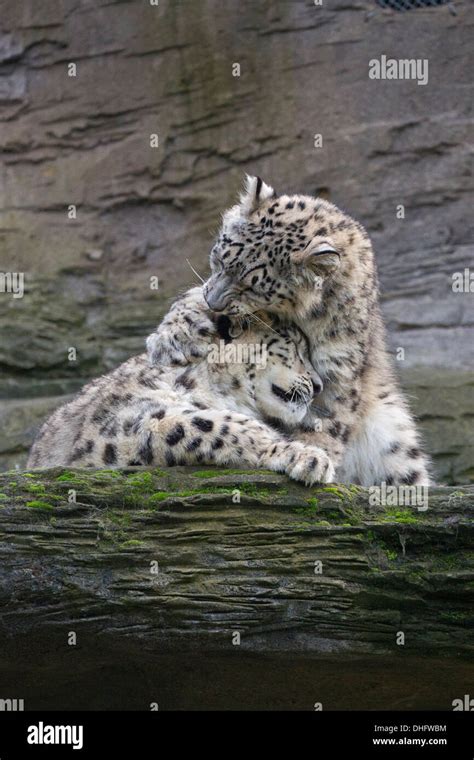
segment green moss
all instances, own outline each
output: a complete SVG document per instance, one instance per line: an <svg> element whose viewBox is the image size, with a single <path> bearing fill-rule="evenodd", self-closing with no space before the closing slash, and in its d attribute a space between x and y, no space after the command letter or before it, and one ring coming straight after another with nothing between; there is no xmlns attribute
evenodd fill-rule
<svg viewBox="0 0 474 760"><path fill-rule="evenodd" d="M332 487L325 487L320 489L322 492L336 495L339 499L343 499L344 498L339 489L331 486Z"/></svg>
<svg viewBox="0 0 474 760"><path fill-rule="evenodd" d="M414 512L407 510L387 509L381 519L385 522L395 522L405 524L413 524L418 522L420 518L416 516Z"/></svg>
<svg viewBox="0 0 474 760"><path fill-rule="evenodd" d="M155 502L159 502L163 501L171 495L172 494L170 494L166 492L156 492L149 497L149 502L153 503Z"/></svg>
<svg viewBox="0 0 474 760"><path fill-rule="evenodd" d="M24 472L20 474L26 478L36 478L37 476L36 474Z"/></svg>
<svg viewBox="0 0 474 760"><path fill-rule="evenodd" d="M0 493L0 501L4 501L8 499L8 496L6 494L2 493Z"/></svg>
<svg viewBox="0 0 474 760"><path fill-rule="evenodd" d="M131 486L138 487L153 487L153 478L150 472L146 471L146 472L135 473L127 476L126 483Z"/></svg>
<svg viewBox="0 0 474 760"><path fill-rule="evenodd" d="M193 477L201 478L204 479L208 479L217 477L221 477L225 475L229 475L244 474L243 472L235 470L216 471L214 470L203 470L192 473Z"/></svg>
<svg viewBox="0 0 474 760"><path fill-rule="evenodd" d="M103 469L105 470L95 470L91 472L91 475L94 480L98 480L103 482L113 480L119 480L123 478L122 473L117 470L109 470Z"/></svg>
<svg viewBox="0 0 474 760"><path fill-rule="evenodd" d="M148 471L133 473L127 476L125 483L126 485L131 487L137 491L137 492L144 493L154 490L154 477L163 477L165 474L163 470L155 469L152 471Z"/></svg>
<svg viewBox="0 0 474 760"><path fill-rule="evenodd" d="M173 491L163 492L165 491L156 492L149 497L149 503L160 502L164 501L169 498L185 498L198 495L223 493L228 494L232 492L224 487L201 487L203 488L181 490L179 491Z"/></svg>
<svg viewBox="0 0 474 760"><path fill-rule="evenodd" d="M77 473L71 471L67 471L56 477L56 481L61 482L77 481L79 480L78 475Z"/></svg>
<svg viewBox="0 0 474 760"><path fill-rule="evenodd" d="M37 500L35 500L26 503L26 507L35 509L46 510L53 510L54 506L46 502Z"/></svg>
<svg viewBox="0 0 474 760"><path fill-rule="evenodd" d="M101 531L100 538L101 542L111 545L115 547L127 544L129 540L127 533L132 521L132 516L127 512L107 510L101 516L100 523Z"/></svg>
<svg viewBox="0 0 474 760"><path fill-rule="evenodd" d="M144 541L135 539L129 539L121 544L120 547L123 548L129 548L142 546L146 543Z"/></svg>
<svg viewBox="0 0 474 760"><path fill-rule="evenodd" d="M216 493L216 489L210 488L201 488L199 489L184 489L179 491L173 492L168 492L168 496L179 498L184 498L199 495L211 493Z"/></svg>
<svg viewBox="0 0 474 760"><path fill-rule="evenodd" d="M239 491L243 494L250 497L262 499L268 498L271 494L270 490L261 488L256 483L243 483L232 487L228 486L203 486L199 488L188 489L184 489L173 491L159 491L151 494L148 500L151 504L164 501L169 498L184 498L202 495L213 495L232 496L235 490ZM280 492L276 492L276 495L283 495Z"/></svg>
<svg viewBox="0 0 474 760"><path fill-rule="evenodd" d="M346 527L350 527L360 522L360 515L357 515L354 510L345 505L337 509L334 508L334 501L329 501L313 496L305 499L307 506L297 507L294 511L298 514L311 518L318 513L322 516L330 520ZM338 488L329 487L320 489L318 491L320 497L322 493L335 493L340 500L344 498L341 494ZM344 519L344 523L340 522Z"/></svg>
<svg viewBox="0 0 474 760"><path fill-rule="evenodd" d="M26 490L29 492L36 493L44 493L46 492L46 488L44 484L32 484L28 486L27 486Z"/></svg>
<svg viewBox="0 0 474 760"><path fill-rule="evenodd" d="M318 505L318 499L315 497L306 498L307 506L303 506L295 508L294 511L297 514L307 518L313 518L317 511Z"/></svg>
<svg viewBox="0 0 474 760"><path fill-rule="evenodd" d="M48 503L49 502L64 502L64 497L58 496L58 495L47 492L46 493L46 489L44 490L38 491L38 495L39 499Z"/></svg>
<svg viewBox="0 0 474 760"><path fill-rule="evenodd" d="M347 487L344 485L332 485L318 488L317 492L322 493L326 493L335 495L338 498L343 501L347 500L352 501L355 495L359 493L358 489L354 491L353 489L358 487Z"/></svg>
<svg viewBox="0 0 474 760"><path fill-rule="evenodd" d="M203 470L192 473L194 477L205 479L227 476L246 476L250 475L273 474L271 470L251 470L229 469L224 469L220 470Z"/></svg>

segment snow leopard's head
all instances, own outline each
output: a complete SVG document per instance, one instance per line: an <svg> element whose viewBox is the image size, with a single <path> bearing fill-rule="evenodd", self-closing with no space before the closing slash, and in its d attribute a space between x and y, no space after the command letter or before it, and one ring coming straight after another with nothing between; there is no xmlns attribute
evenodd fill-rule
<svg viewBox="0 0 474 760"><path fill-rule="evenodd" d="M240 202L225 212L221 229L211 253L210 261L212 274L204 286L204 296L211 309L233 315L263 310L284 317L303 319L317 312L325 302L337 293L339 299L344 293L348 301L363 288L377 290L370 241L363 227L325 200L308 196L277 196L273 189L257 177L247 177L245 191L240 197Z"/></svg>
<svg viewBox="0 0 474 760"><path fill-rule="evenodd" d="M321 378L310 364L306 337L295 327L278 325L275 330L261 334L265 349L266 363L264 368L256 371L254 380L255 398L258 410L267 421L290 428L299 426L309 418L311 405L315 396L322 392L323 386Z"/></svg>
<svg viewBox="0 0 474 760"><path fill-rule="evenodd" d="M250 405L265 421L278 427L293 428L300 426L305 419L310 425L310 408L315 396L322 392L323 386L321 378L310 363L307 339L297 327L276 323L270 326L245 320L244 324L222 316L218 321L219 337L228 339L226 343L214 343L215 352L209 353L208 362L216 362L214 369L214 379L219 378L219 387L236 399L243 410ZM238 333L237 337L231 338L227 330L222 332L225 321Z"/></svg>

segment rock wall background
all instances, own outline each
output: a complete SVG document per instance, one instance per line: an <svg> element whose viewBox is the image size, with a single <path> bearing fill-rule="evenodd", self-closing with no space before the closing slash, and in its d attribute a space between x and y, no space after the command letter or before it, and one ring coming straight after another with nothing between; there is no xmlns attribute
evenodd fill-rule
<svg viewBox="0 0 474 760"><path fill-rule="evenodd" d="M261 175L281 191L323 194L359 219L371 234L377 254L391 347L406 351L397 367L419 417L440 476L446 482L474 481L474 402L473 293L453 293L451 276L472 262L473 225L472 134L472 47L474 7L468 0L454 0L455 16L444 6L401 13L382 9L372 0L325 0L317 7L312 0L160 0L157 7L143 0L2 0L0 19L0 126L1 131L0 234L0 272L25 272L25 297L0 292L0 468L23 466L33 434L46 414L89 379L142 350L145 337L168 307L171 297L196 282L185 258L205 275L207 256L223 208L232 203L245 171ZM368 61L383 55L396 58L428 58L430 83L368 79ZM150 289L150 276L159 276L159 292ZM68 219L68 205L77 205L77 219ZM77 349L77 362L68 362L68 347ZM152 133L159 134L159 148L149 147ZM232 76L232 64L241 63L241 77ZM323 148L314 147L314 134L322 134ZM397 205L405 205L405 219L397 219ZM67 76L70 62L77 64L76 77Z"/></svg>

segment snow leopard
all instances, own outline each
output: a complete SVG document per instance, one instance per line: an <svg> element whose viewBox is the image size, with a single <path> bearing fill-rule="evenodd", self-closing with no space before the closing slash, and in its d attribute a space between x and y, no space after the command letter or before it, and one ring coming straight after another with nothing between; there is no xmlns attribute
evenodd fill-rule
<svg viewBox="0 0 474 760"><path fill-rule="evenodd" d="M385 330L380 308L379 284L371 241L364 227L326 199L303 195L279 195L259 177L248 176L238 203L224 213L221 227L210 255L211 274L201 288L194 288L178 300L149 343L151 361L188 362L201 355L203 349L196 324L208 321L209 310L199 311L200 290L210 311L231 317L264 316L298 327L308 340L311 363L322 381L323 389L317 400L320 425L313 431L299 431L297 440L315 445L324 450L330 458L339 482L371 486L380 484L428 486L431 481L431 463L423 448L415 422L393 371L392 361L386 346Z"/></svg>
<svg viewBox="0 0 474 760"><path fill-rule="evenodd" d="M72 466L77 467L111 468L133 466L209 464L260 467L283 473L308 485L332 480L334 473L329 457L316 446L293 440L292 432L299 427L310 427L312 423L311 402L322 389L322 382L309 361L306 339L299 330L291 326L278 332L261 323L256 331L250 324L239 328L239 336L232 338L232 320L221 316L213 320L206 317L208 324L197 326L202 346L205 340L207 349L200 359L183 368L179 365L151 365L147 353L133 357L113 371L87 384L73 400L56 410L43 425L31 450L28 467ZM201 294L194 302L201 312L209 311ZM153 345L156 336L152 336L148 344Z"/></svg>

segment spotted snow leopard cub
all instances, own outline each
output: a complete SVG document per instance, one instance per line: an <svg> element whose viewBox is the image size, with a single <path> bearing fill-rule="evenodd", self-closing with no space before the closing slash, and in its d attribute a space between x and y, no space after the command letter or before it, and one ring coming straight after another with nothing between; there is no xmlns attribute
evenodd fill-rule
<svg viewBox="0 0 474 760"><path fill-rule="evenodd" d="M372 246L364 228L328 201L307 196L279 196L259 178L247 177L246 188L238 203L224 214L222 227L211 253L211 276L202 288L209 309L229 315L268 314L299 327L308 339L312 365L323 381L324 389L319 398L320 431L299 433L298 440L317 445L326 451L336 469L336 480L369 486L383 482L389 485L428 485L430 464L421 447L415 423L393 373L391 360L386 348L384 327L379 308L379 290ZM197 306L198 287L177 301L149 343L149 350L155 361L186 362L201 354L200 332L208 323L208 315Z"/></svg>
<svg viewBox="0 0 474 760"><path fill-rule="evenodd" d="M28 467L63 465L86 467L193 464L197 463L262 467L285 473L309 485L319 481L329 482L335 473L327 455L316 447L291 440L291 430L302 423L311 424L310 404L321 387L320 380L308 360L306 339L297 329L290 327L278 334L263 325L257 332L248 326L237 339L231 340L231 321L221 317L211 331L201 331L200 337L207 342L207 352L203 358L184 369L178 366L151 366L146 354L134 357L112 372L91 382L69 403L54 412L41 429L30 453ZM228 356L222 354L230 345L233 350ZM201 293L200 309L207 309ZM213 348L214 356L206 355Z"/></svg>

